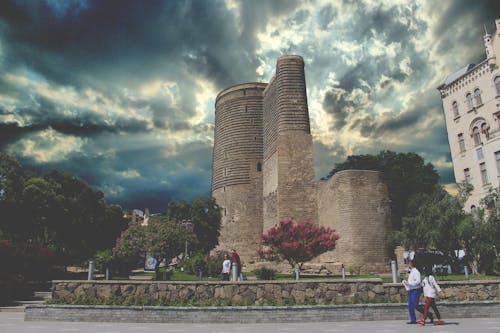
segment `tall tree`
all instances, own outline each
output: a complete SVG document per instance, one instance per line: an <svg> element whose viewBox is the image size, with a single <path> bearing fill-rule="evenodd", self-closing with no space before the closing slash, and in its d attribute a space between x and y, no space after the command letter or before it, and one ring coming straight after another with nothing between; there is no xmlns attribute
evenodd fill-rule
<svg viewBox="0 0 500 333"><path fill-rule="evenodd" d="M121 236L117 239L115 247L113 249L113 254L119 258L128 258L139 259L144 258L147 254L158 257L166 258L168 262L179 254L183 252L184 246L186 241L193 243L194 239L193 233L181 224L176 222L163 220L163 219L154 218L149 221L148 225L144 226L138 223L131 224L128 229L122 232Z"/></svg>
<svg viewBox="0 0 500 333"><path fill-rule="evenodd" d="M190 203L173 201L169 202L168 209L166 215L168 220L176 221L179 223L191 223L195 235L197 239L197 245L194 249L191 245L192 250L199 250L207 253L217 245L220 229L221 214L220 209L213 198L199 198Z"/></svg>
<svg viewBox="0 0 500 333"><path fill-rule="evenodd" d="M371 170L382 171L387 182L391 200L391 211L393 230L400 230L402 226L402 217L408 215L409 211L408 202L410 197L418 193L432 193L439 182L439 176L432 163L425 163L424 159L415 153L398 153L390 151L382 151L377 155L355 155L349 156L345 162L336 164L327 177L329 178L339 171L350 169Z"/></svg>
<svg viewBox="0 0 500 333"><path fill-rule="evenodd" d="M97 250L112 247L120 232L126 228L127 224L120 207L106 205L103 193L92 189L86 184L72 175L54 171L43 176L36 176L29 173L16 161L5 154L0 154L0 213L2 217L0 224L0 236L18 243L28 243L42 247L47 247L66 258L66 264L78 262L90 258Z"/></svg>
<svg viewBox="0 0 500 333"><path fill-rule="evenodd" d="M466 259L471 268L473 273L494 273L495 267L500 261L500 189L497 188L490 191L480 202L480 206L463 220L458 226L458 230L463 247L466 253Z"/></svg>
<svg viewBox="0 0 500 333"><path fill-rule="evenodd" d="M394 234L400 244L404 245L407 249L416 250L420 249L431 250L437 250L450 257L458 257L456 250L461 249L461 244L458 230L458 226L465 217L461 203L457 198L452 196L440 186L436 186L433 192L429 193L417 193L409 199L408 207L409 215L402 219L402 230Z"/></svg>

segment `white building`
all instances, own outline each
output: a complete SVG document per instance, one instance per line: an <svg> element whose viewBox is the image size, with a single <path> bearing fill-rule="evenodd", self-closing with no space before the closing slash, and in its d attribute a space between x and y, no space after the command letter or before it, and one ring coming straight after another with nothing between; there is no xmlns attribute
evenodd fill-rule
<svg viewBox="0 0 500 333"><path fill-rule="evenodd" d="M468 211L478 206L480 200L488 193L489 189L499 187L500 183L500 42L500 19L496 19L496 32L492 35L487 32L483 39L486 52L486 59L477 65L470 64L447 77L442 85L438 87L442 100L456 183L467 182L473 186L473 191L465 206Z"/></svg>

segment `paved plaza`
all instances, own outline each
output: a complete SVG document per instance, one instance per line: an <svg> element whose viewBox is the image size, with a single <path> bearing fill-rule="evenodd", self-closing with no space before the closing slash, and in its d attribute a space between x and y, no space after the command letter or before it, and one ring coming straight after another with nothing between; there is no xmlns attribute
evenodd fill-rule
<svg viewBox="0 0 500 333"><path fill-rule="evenodd" d="M157 324L135 323L103 323L81 322L24 322L24 312L0 312L0 333L47 333L70 332L95 333L164 333L175 332L198 333L239 333L254 332L263 333L296 332L317 333L334 332L351 333L355 332L366 333L370 332L379 333L402 332L408 333L413 332L461 333L470 332L500 332L500 314L498 318L452 319L446 320L445 326L436 326L428 325L424 327L417 325L408 325L403 321L382 321L332 322L298 323L288 324L284 323L270 324Z"/></svg>

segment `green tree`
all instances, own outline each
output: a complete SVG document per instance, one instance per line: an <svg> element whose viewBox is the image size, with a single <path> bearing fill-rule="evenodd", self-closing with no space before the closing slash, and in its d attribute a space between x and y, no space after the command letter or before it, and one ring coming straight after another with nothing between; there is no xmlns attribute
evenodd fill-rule
<svg viewBox="0 0 500 333"><path fill-rule="evenodd" d="M390 151L382 151L377 155L357 155L349 156L345 162L335 164L334 168L326 178L329 178L339 171L351 169L383 171L386 180L390 194L391 204L391 211L393 230L400 230L402 226L402 217L410 214L408 204L409 198L418 193L432 193L439 182L439 175L431 163L425 163L424 159L415 153L398 153Z"/></svg>
<svg viewBox="0 0 500 333"><path fill-rule="evenodd" d="M20 244L15 248L23 248L23 244L31 244L30 248L49 248L60 257L64 258L66 264L77 263L87 259L99 250L112 247L120 232L126 228L127 222L123 217L123 213L120 207L106 205L102 192L91 189L88 185L71 175L54 171L43 176L36 176L25 171L19 163L7 155L2 153L0 157L0 213L2 217L0 224L0 236Z"/></svg>
<svg viewBox="0 0 500 333"><path fill-rule="evenodd" d="M418 193L411 197L408 202L408 206L409 216L403 217L401 231L395 231L395 239L407 249L416 250L422 249L427 250L437 250L450 257L458 259L456 250L460 249L461 245L458 226L465 217L461 203L458 199L452 196L440 186L436 186L433 192L429 193Z"/></svg>
<svg viewBox="0 0 500 333"><path fill-rule="evenodd" d="M467 215L465 219L459 224L458 230L463 247L466 253L466 259L473 273L495 273L496 264L499 260L500 236L500 190L497 188L489 192L480 202L480 206L474 211Z"/></svg>
<svg viewBox="0 0 500 333"><path fill-rule="evenodd" d="M2 217L0 220L0 238L11 239L16 236L16 232L19 228L18 221L16 217L20 212L20 204L22 196L26 174L24 170L20 164L5 153L0 153L0 213Z"/></svg>
<svg viewBox="0 0 500 333"><path fill-rule="evenodd" d="M221 216L220 209L213 198L199 198L190 203L173 201L169 202L168 209L166 215L167 219L181 223L191 223L195 235L197 240L196 244L190 244L190 249L194 251L201 251L206 253L212 249L217 245L220 232L220 226Z"/></svg>
<svg viewBox="0 0 500 333"><path fill-rule="evenodd" d="M148 225L144 226L139 223L132 223L129 228L122 232L121 236L117 239L115 247L113 249L113 255L119 258L133 258L139 260L143 258L148 254L157 257L165 258L169 262L178 255L182 253L186 241L193 243L195 242L193 233L183 225L179 223L156 218L151 218Z"/></svg>

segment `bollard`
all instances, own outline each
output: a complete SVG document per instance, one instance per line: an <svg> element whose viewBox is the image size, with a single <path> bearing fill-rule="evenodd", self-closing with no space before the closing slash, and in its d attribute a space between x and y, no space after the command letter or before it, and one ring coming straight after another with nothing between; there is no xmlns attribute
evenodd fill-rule
<svg viewBox="0 0 500 333"><path fill-rule="evenodd" d="M300 271L298 267L296 268L295 269L295 279L298 281L300 277Z"/></svg>
<svg viewBox="0 0 500 333"><path fill-rule="evenodd" d="M106 267L106 280L109 280L109 269L110 268Z"/></svg>
<svg viewBox="0 0 500 333"><path fill-rule="evenodd" d="M93 261L89 261L88 278L88 280L93 280L94 274L94 265Z"/></svg>
<svg viewBox="0 0 500 333"><path fill-rule="evenodd" d="M468 267L466 266L464 266L464 271L466 280L470 279L469 278Z"/></svg>
<svg viewBox="0 0 500 333"><path fill-rule="evenodd" d="M397 283L398 282L397 277L397 272L396 261L394 260L392 260L391 263L392 279L393 283Z"/></svg>
<svg viewBox="0 0 500 333"><path fill-rule="evenodd" d="M232 266L232 281L238 281L239 276L238 275L238 265L237 263L233 263Z"/></svg>
<svg viewBox="0 0 500 333"><path fill-rule="evenodd" d="M345 273L345 268L343 264L342 265L342 272L341 270L342 275L342 279L345 280L345 276L346 278Z"/></svg>

